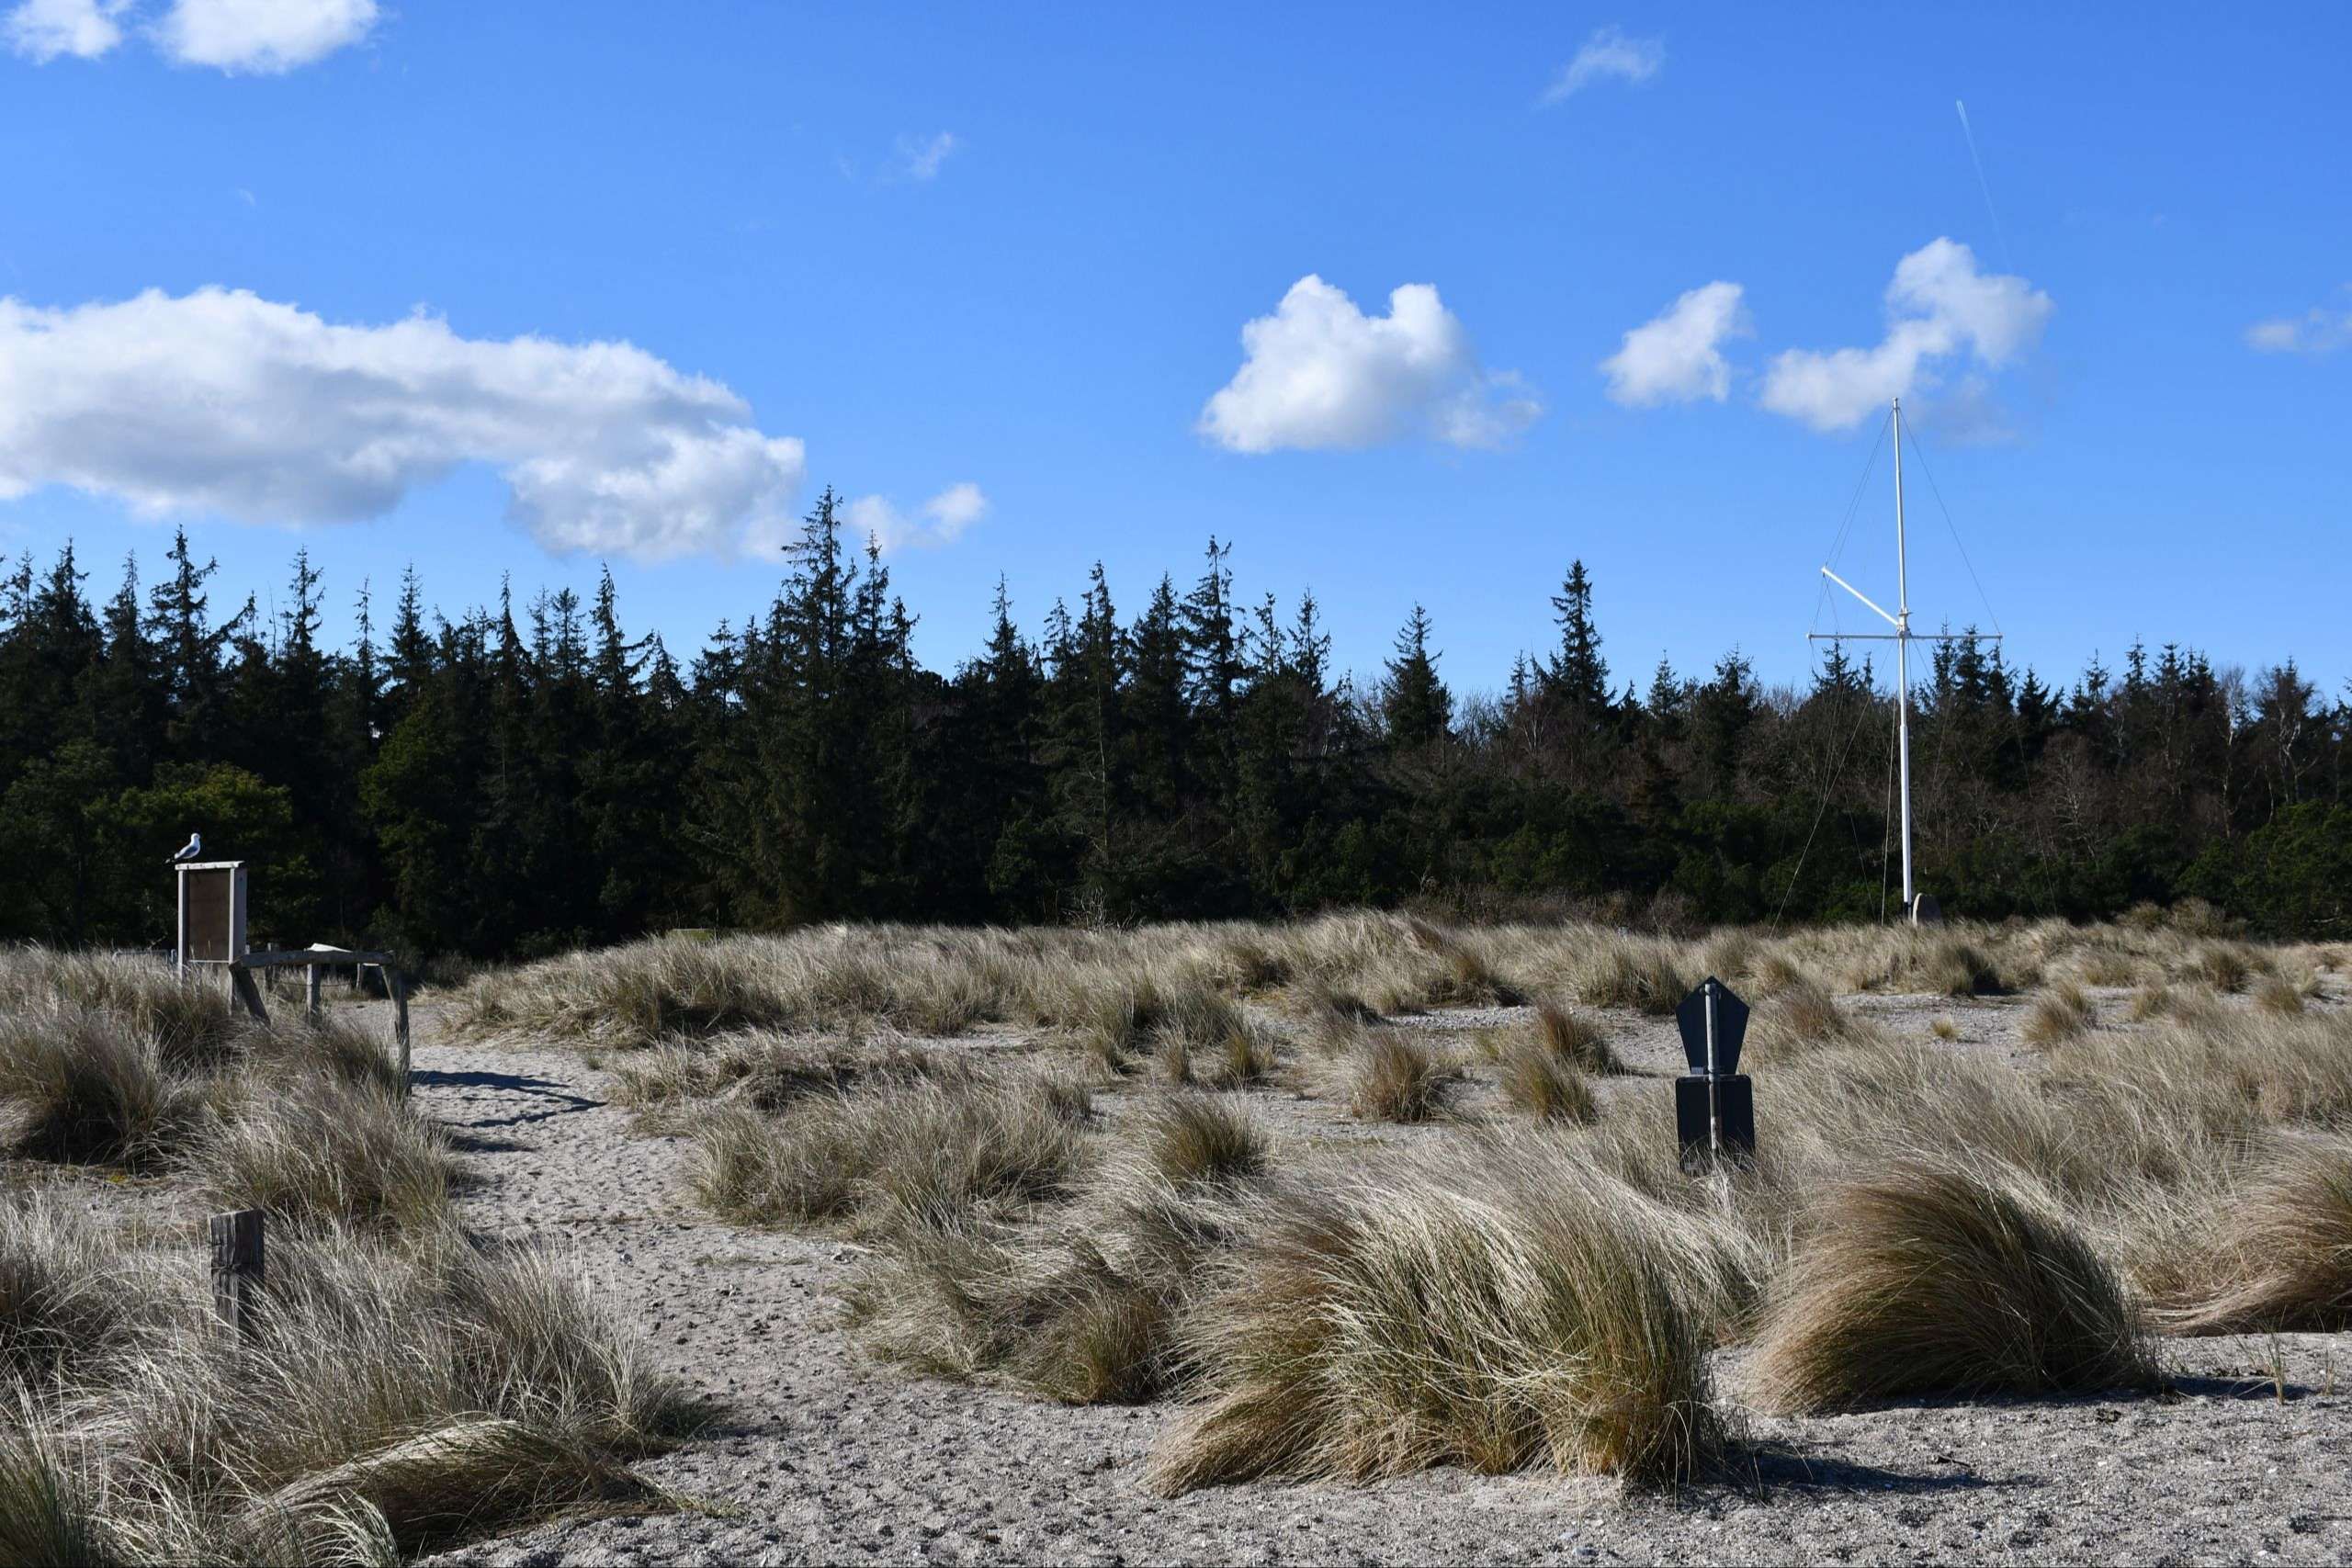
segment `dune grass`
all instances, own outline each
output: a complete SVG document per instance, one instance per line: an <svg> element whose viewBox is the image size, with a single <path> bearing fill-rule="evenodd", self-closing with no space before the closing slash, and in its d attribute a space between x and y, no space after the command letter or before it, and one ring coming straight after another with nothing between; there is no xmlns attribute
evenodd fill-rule
<svg viewBox="0 0 2352 1568"><path fill-rule="evenodd" d="M1367 1032L1352 1050L1348 1063L1347 1102L1351 1113L1359 1119L1410 1124L1426 1122L1438 1115L1458 1077L1427 1044L1391 1029Z"/></svg>
<svg viewBox="0 0 2352 1568"><path fill-rule="evenodd" d="M1708 1393L1704 1335L1679 1303L1673 1273L1637 1197L1565 1169L1553 1147L1528 1145L1479 1162L1475 1174L1404 1163L1325 1188L1275 1194L1264 1219L1222 1265L1225 1281L1185 1319L1186 1358L1199 1369L1195 1403L1153 1453L1152 1480L1164 1493L1262 1477L1375 1478L1453 1462L1490 1473L1539 1464L1567 1474L1610 1474L1641 1484L1669 1483L1699 1473L1718 1448L1721 1430Z"/></svg>
<svg viewBox="0 0 2352 1568"><path fill-rule="evenodd" d="M571 1266L543 1253L481 1248L455 1230L447 1196L456 1168L444 1139L403 1098L379 1040L344 1022L256 1024L232 1011L218 991L146 960L27 952L0 953L0 1123L15 1154L67 1165L97 1161L150 1172L184 1195L187 1210L258 1207L271 1217L268 1283L250 1343L223 1337L202 1274L174 1237L116 1228L73 1198L74 1173L0 1195L0 1366L13 1402L0 1405L0 1562L395 1562L586 1503L666 1508L675 1500L627 1472L626 1461L674 1439L697 1418L685 1393L646 1365L632 1336Z"/></svg>
<svg viewBox="0 0 2352 1568"><path fill-rule="evenodd" d="M1083 1147L1082 1124L1090 1113L1085 1089L1065 1081L1032 1077L921 1080L808 1097L775 1117L747 1105L729 1105L704 1119L697 1133L694 1188L712 1211L741 1224L838 1226L850 1235L872 1236L913 1224L956 1224L979 1205L1016 1205L1057 1195L1074 1176Z"/></svg>
<svg viewBox="0 0 2352 1568"><path fill-rule="evenodd" d="M2212 1204L2197 1232L2181 1238L2202 1266L2189 1273L2189 1287L2159 1304L2158 1318L2167 1329L2180 1334L2338 1332L2352 1326L2352 1136L2332 1132L2278 1140L2223 1201Z"/></svg>
<svg viewBox="0 0 2352 1568"><path fill-rule="evenodd" d="M2091 1246L2029 1182L1997 1168L1916 1159L1891 1163L1830 1190L1807 1216L1807 1235L1773 1294L1747 1375L1760 1406L1782 1412L1819 1412L1909 1396L2023 1395L2156 1387L2160 1374L2141 1342L2140 1320L2119 1279Z"/></svg>
<svg viewBox="0 0 2352 1568"><path fill-rule="evenodd" d="M1706 1385L1705 1351L1746 1343L1759 1399L1782 1409L2152 1386L2144 1332L2258 1331L2340 1321L2352 1231L2340 1128L2352 1122L2352 1019L2322 987L2327 952L2260 949L2202 914L2150 912L2132 924L1722 931L1693 942L1577 924L1474 927L1363 913L1291 922L1046 932L843 927L697 944L654 942L477 976L458 1003L458 1028L476 1039L524 1034L619 1054L616 1097L695 1136L700 1195L729 1219L854 1236L864 1245L844 1292L858 1343L896 1365L1076 1404L1184 1399L1151 1473L1169 1491L1251 1477L1376 1477L1437 1464L1615 1474L1646 1485L1705 1472L1724 1438ZM1640 1081L1595 1087L1627 1041L1710 972L1748 994L1763 1146L1754 1168L1701 1181L1682 1175ZM193 1151L242 1114L238 1086L283 1069L366 1093L324 1066L272 1066L269 1047L198 1016L136 1036L137 1060L202 1092L141 1118L137 1076L89 1094L154 1169L203 1168ZM1394 1015L1532 996L1555 999L1484 1033L1504 1109L1446 1098L1455 1069ZM1441 1123L1408 1137L1351 1128L1345 1151L1272 1135L1247 1108L1272 1081L1321 1091L1365 1120ZM1896 1037L1845 993L2024 997L1970 1011L1969 1045ZM347 1495L435 1450L386 1438L335 1458ZM365 1198L313 1210L391 1236L430 1234L394 1201ZM487 1427L458 1438L524 1470L550 1446ZM998 1030L1064 1067L924 1040ZM2028 1062L1973 1046L2015 1021L2040 1049ZM2082 986L2139 986L2099 1028ZM288 1061L337 1058L335 1046L292 1043ZM626 1484L582 1462L583 1485Z"/></svg>
<svg viewBox="0 0 2352 1568"><path fill-rule="evenodd" d="M2026 1043L2045 1049L2075 1038L2090 1029L2096 1021L2096 1010L2084 991L2072 982L2063 982L2035 998L2019 1032Z"/></svg>

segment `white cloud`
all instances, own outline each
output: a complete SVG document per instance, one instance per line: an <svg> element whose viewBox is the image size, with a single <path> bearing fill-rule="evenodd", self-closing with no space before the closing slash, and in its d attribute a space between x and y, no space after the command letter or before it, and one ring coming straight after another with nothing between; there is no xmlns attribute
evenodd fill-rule
<svg viewBox="0 0 2352 1568"><path fill-rule="evenodd" d="M959 141L951 132L943 131L927 138L901 135L897 141L898 171L902 177L918 182L927 182L936 177L946 158L959 147Z"/></svg>
<svg viewBox="0 0 2352 1568"><path fill-rule="evenodd" d="M979 486L967 480L949 487L926 502L915 517L909 517L886 497L872 494L851 502L844 509L846 528L852 536L862 543L870 537L886 556L910 548L933 548L951 543L989 511L989 504Z"/></svg>
<svg viewBox="0 0 2352 1568"><path fill-rule="evenodd" d="M2260 352L2323 355L2352 346L2352 309L2314 308L2300 315L2265 320L2248 328L2245 337L2249 346Z"/></svg>
<svg viewBox="0 0 2352 1568"><path fill-rule="evenodd" d="M1514 373L1482 371L1460 321L1444 307L1434 286L1412 283L1394 289L1387 316L1367 318L1342 291L1311 274L1292 286L1272 315L1250 321L1241 331L1245 360L1231 382L1210 398L1197 423L1200 433L1231 450L1258 454L1279 449L1363 448L1419 433L1458 446L1494 446L1540 416L1541 405Z"/></svg>
<svg viewBox="0 0 2352 1568"><path fill-rule="evenodd" d="M1683 293L1663 314L1624 334L1620 352L1600 363L1609 379L1609 396L1622 404L1643 407L1708 398L1723 402L1728 393L1731 369L1719 349L1724 338L1750 332L1739 284L1718 280Z"/></svg>
<svg viewBox="0 0 2352 1568"><path fill-rule="evenodd" d="M21 0L0 23L0 29L13 51L41 64L63 55L96 60L120 43L123 32L117 19L130 0Z"/></svg>
<svg viewBox="0 0 2352 1568"><path fill-rule="evenodd" d="M153 290L128 300L48 310L0 297L0 500L53 483L117 497L145 515L203 511L246 522L305 524L360 520L387 513L411 491L470 461L498 465L510 486L509 513L550 549L623 554L643 559L731 551L761 526L784 514L805 473L801 441L762 434L733 391L623 343L467 339L424 313L381 326L345 326L247 292L209 288L178 298Z"/></svg>
<svg viewBox="0 0 2352 1568"><path fill-rule="evenodd" d="M157 39L166 55L179 64L217 66L224 71L277 74L305 65L364 39L381 15L376 0L175 0L157 27Z"/></svg>
<svg viewBox="0 0 2352 1568"><path fill-rule="evenodd" d="M1890 321L1885 338L1873 348L1782 352L1770 365L1762 398L1764 407L1827 431L1849 427L1891 399L1936 385L1938 362L1966 353L1979 368L1997 369L2037 339L2053 307L2051 299L2019 276L1982 274L1969 247L1941 237L1901 259L1885 297Z"/></svg>
<svg viewBox="0 0 2352 1568"><path fill-rule="evenodd" d="M1543 96L1544 104L1557 104L1596 81L1613 78L1634 85L1649 82L1661 69L1666 56L1663 39L1634 39L1613 25L1596 28L1571 62L1560 71Z"/></svg>

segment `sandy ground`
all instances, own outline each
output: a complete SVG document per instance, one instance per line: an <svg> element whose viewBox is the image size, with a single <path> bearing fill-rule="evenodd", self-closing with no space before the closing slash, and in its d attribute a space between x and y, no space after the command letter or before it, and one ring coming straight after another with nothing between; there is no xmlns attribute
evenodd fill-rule
<svg viewBox="0 0 2352 1568"><path fill-rule="evenodd" d="M1251 1484L1163 1500L1142 1485L1143 1461L1170 1409L1063 1408L1014 1393L914 1380L864 1360L838 1327L838 1292L854 1256L841 1243L743 1230L703 1215L682 1190L685 1140L633 1134L627 1111L605 1102L606 1076L572 1052L478 1048L438 1043L424 1007L416 1062L420 1104L452 1131L480 1182L462 1200L468 1222L485 1234L563 1240L594 1267L650 1338L661 1364L721 1400L725 1413L704 1438L643 1468L707 1506L685 1514L567 1520L449 1554L441 1562L491 1564L1020 1560L1090 1562L2344 1562L2352 1559L2352 1486L2345 1477L2352 1336L2172 1342L2175 1397L1909 1405L1826 1419L1747 1419L1758 1485L1695 1488L1671 1497L1624 1496L1612 1483L1445 1472L1369 1485ZM2020 1003L1873 998L1856 1004L1910 1032L1950 1015L1966 1049L2008 1050ZM1333 1138L1363 1135L1329 1100L1253 1096L1272 1125ZM1679 1061L1669 1024L1622 1015L1610 1020L1621 1052L1662 1075ZM1657 1101L1662 1137L1670 1116L1663 1077L1618 1081L1611 1093ZM1415 1026L1442 1031L1510 1018L1503 1012L1425 1017ZM1769 1092L1759 1083L1759 1134L1769 1136ZM2284 1355L2285 1397L2267 1369Z"/></svg>

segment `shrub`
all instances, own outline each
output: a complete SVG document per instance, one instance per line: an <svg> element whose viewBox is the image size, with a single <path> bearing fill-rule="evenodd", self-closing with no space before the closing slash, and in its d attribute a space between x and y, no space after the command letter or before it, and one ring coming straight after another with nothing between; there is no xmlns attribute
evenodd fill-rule
<svg viewBox="0 0 2352 1568"><path fill-rule="evenodd" d="M2010 1172L1905 1159L1834 1188L1821 1200L1758 1334L1750 1378L1760 1406L1788 1412L1833 1410L1905 1396L1954 1397L2153 1387L2159 1374L2140 1343L2137 1317L2117 1280L2083 1238Z"/></svg>

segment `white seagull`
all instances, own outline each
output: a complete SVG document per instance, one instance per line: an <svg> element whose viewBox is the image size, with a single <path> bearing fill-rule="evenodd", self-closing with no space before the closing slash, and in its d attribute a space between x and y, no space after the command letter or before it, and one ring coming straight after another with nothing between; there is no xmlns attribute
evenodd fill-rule
<svg viewBox="0 0 2352 1568"><path fill-rule="evenodd" d="M201 833L192 832L188 842L168 860L166 864L175 864L193 860L202 852Z"/></svg>

